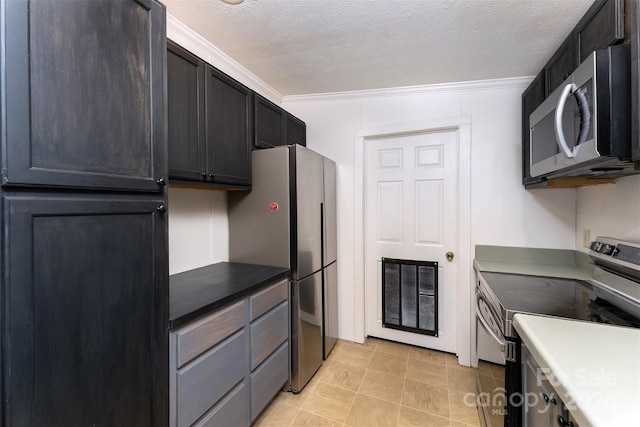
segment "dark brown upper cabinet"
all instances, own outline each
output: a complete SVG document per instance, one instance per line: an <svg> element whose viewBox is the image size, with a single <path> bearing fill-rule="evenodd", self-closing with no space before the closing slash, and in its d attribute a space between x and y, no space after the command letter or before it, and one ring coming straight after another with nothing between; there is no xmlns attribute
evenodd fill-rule
<svg viewBox="0 0 640 427"><path fill-rule="evenodd" d="M532 178L530 174L530 126L529 115L545 100L545 74L543 69L536 77L522 95L522 161L523 183L527 187L542 182L542 178Z"/></svg>
<svg viewBox="0 0 640 427"><path fill-rule="evenodd" d="M625 36L625 0L597 0L592 5L545 66L546 84L546 94L548 95L561 85L564 80L594 51L608 47L624 40Z"/></svg>
<svg viewBox="0 0 640 427"><path fill-rule="evenodd" d="M592 52L615 44L623 40L625 36L625 9L624 0L598 0L591 7L583 17L574 30L576 56L577 64L582 63Z"/></svg>
<svg viewBox="0 0 640 427"><path fill-rule="evenodd" d="M630 0L626 3L625 18L625 41L629 41L631 48L631 104L632 106L631 129L632 159L635 161L636 169L640 170L640 6L638 1Z"/></svg>
<svg viewBox="0 0 640 427"><path fill-rule="evenodd" d="M572 74L573 70L577 67L575 58L574 43L574 36L572 32L557 50L545 66L544 71L545 79L546 95L550 94L554 90L558 87Z"/></svg>
<svg viewBox="0 0 640 427"><path fill-rule="evenodd" d="M306 147L306 124L301 120L294 116L289 113L285 113L285 129L286 143L287 145L294 144L298 144Z"/></svg>
<svg viewBox="0 0 640 427"><path fill-rule="evenodd" d="M4 45L2 92L5 100L2 122L7 124L3 130L2 155L2 187L31 186L64 188L126 190L160 192L166 181L166 149L164 80L165 76L165 11L162 5L151 0L123 1L100 0L84 1L65 0L53 1L24 1L7 1L4 7L3 32L7 41Z"/></svg>
<svg viewBox="0 0 640 427"><path fill-rule="evenodd" d="M205 63L199 58L193 55L168 39L167 44L167 79L168 111L169 173L170 177L191 180L206 180L205 143L205 122L204 118L205 100L204 82L205 72Z"/></svg>
<svg viewBox="0 0 640 427"><path fill-rule="evenodd" d="M252 93L249 89L169 40L167 45L169 164L169 175L173 183L206 185L215 188L247 188L251 185L250 152L252 133Z"/></svg>
<svg viewBox="0 0 640 427"><path fill-rule="evenodd" d="M259 95L254 93L254 112L255 132L253 146L254 149L270 148L281 145L299 144L306 147L306 126L304 122L270 101Z"/></svg>
<svg viewBox="0 0 640 427"><path fill-rule="evenodd" d="M633 106L640 105L640 86L637 79L640 74L640 60L638 60L640 49L640 38L639 34L640 12L636 0L596 0L567 37L554 53L541 71L522 95L522 171L523 183L526 188L569 186L579 186L600 183L597 179L581 180L575 179L571 182L562 183L562 179L548 181L544 177L532 178L529 171L530 155L529 116L554 90L558 89L580 64L593 52L620 43L630 43L632 60L631 101ZM633 159L638 162L636 169L640 171L640 115L637 108L633 107L631 111L636 111L632 123ZM601 179L612 182L604 173Z"/></svg>
<svg viewBox="0 0 640 427"><path fill-rule="evenodd" d="M252 92L246 87L211 66L205 65L206 75L205 82L206 94L205 98L206 148L206 162L208 178L216 183L238 185L251 185L251 164L250 160L251 128L251 100Z"/></svg>
<svg viewBox="0 0 640 427"><path fill-rule="evenodd" d="M285 144L285 111L281 108L258 94L254 94L255 133L253 147L254 149L265 148L270 148Z"/></svg>

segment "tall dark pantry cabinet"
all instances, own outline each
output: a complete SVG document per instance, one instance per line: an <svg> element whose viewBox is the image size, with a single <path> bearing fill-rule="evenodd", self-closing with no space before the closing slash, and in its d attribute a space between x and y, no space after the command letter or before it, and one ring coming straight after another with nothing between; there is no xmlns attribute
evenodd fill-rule
<svg viewBox="0 0 640 427"><path fill-rule="evenodd" d="M168 313L168 256L166 202L166 26L164 6L152 0L1 0L0 12L2 37L0 90L1 128L1 209L2 235L0 311L1 420L3 425L100 425L158 425L167 423L168 350L166 326Z"/></svg>

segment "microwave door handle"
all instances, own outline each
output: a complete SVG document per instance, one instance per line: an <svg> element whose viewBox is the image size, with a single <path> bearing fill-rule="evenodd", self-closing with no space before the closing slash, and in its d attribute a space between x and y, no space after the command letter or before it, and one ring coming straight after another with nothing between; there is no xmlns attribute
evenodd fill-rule
<svg viewBox="0 0 640 427"><path fill-rule="evenodd" d="M571 94L577 90L577 86L573 83L571 83L566 85L562 92L556 108L554 125L555 123L555 131L557 144L568 158L574 158L576 154L569 148L565 138L563 129L562 118L566 102L566 101Z"/></svg>
<svg viewBox="0 0 640 427"><path fill-rule="evenodd" d="M575 147L573 148L572 153L576 156L581 144L585 142L587 138L590 126L591 114L588 101L583 91L579 89L574 92L575 97L578 101L580 108L580 131L578 140Z"/></svg>

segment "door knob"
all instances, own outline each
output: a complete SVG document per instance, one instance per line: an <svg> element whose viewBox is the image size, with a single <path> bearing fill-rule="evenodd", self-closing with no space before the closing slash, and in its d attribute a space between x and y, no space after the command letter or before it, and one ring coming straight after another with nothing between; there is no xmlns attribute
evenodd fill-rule
<svg viewBox="0 0 640 427"><path fill-rule="evenodd" d="M452 260L454 257L454 253L450 251L445 254L448 261L452 261Z"/></svg>

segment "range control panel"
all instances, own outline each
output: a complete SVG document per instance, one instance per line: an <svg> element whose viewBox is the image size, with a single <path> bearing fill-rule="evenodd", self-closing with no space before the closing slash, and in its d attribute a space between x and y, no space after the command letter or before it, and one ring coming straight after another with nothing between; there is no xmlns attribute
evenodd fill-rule
<svg viewBox="0 0 640 427"><path fill-rule="evenodd" d="M636 268L640 267L640 243L622 242L611 238L599 237L590 244L591 256L602 259L606 259L610 261L621 261L625 263L633 264Z"/></svg>

